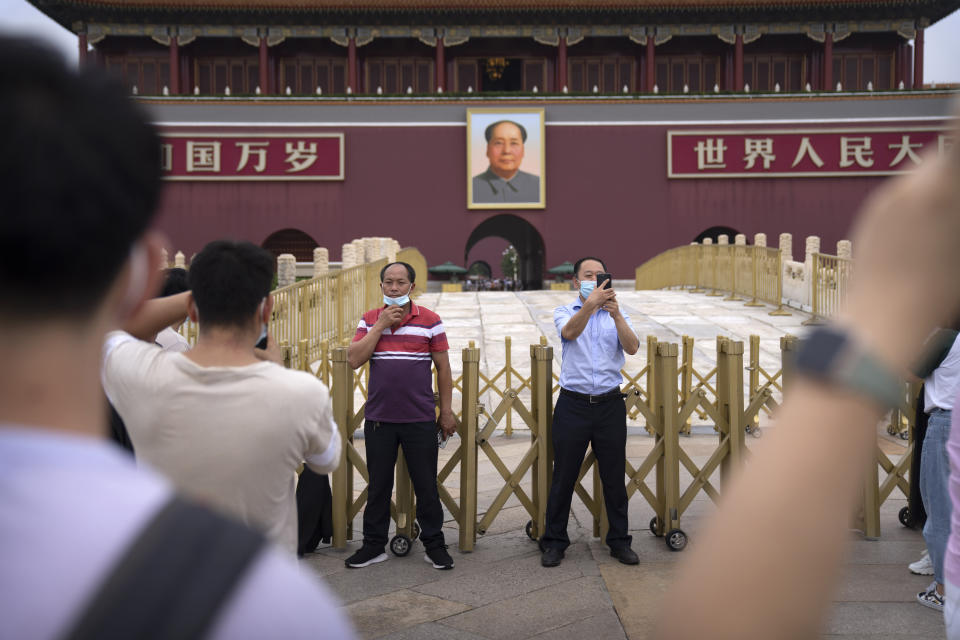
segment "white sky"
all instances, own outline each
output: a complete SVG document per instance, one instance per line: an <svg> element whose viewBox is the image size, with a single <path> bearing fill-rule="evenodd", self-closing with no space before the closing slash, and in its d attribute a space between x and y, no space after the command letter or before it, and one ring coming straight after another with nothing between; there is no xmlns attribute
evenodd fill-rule
<svg viewBox="0 0 960 640"><path fill-rule="evenodd" d="M960 9L926 30L925 35L924 83L960 83ZM62 51L71 60L75 61L78 55L76 36L53 21L25 0L0 0L0 31L11 31L22 34L31 34L49 41Z"/></svg>

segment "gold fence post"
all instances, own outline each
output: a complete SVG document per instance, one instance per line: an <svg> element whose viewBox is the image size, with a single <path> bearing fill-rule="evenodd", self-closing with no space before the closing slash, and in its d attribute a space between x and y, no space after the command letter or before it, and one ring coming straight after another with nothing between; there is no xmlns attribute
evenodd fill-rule
<svg viewBox="0 0 960 640"><path fill-rule="evenodd" d="M701 262L703 254L702 245L697 244L694 252L695 278L694 286L690 291L690 293L703 293L701 278Z"/></svg>
<svg viewBox="0 0 960 640"><path fill-rule="evenodd" d="M333 283L333 297L335 308L335 344L342 345L343 337L344 312L345 314L344 306L342 281L344 277L342 272L335 276Z"/></svg>
<svg viewBox="0 0 960 640"><path fill-rule="evenodd" d="M761 250L761 247L752 246L750 249L752 256L752 268L753 282L752 297L750 301L745 303L744 306L749 307L761 307L765 304L757 300L760 276L759 269L760 262L758 257Z"/></svg>
<svg viewBox="0 0 960 640"><path fill-rule="evenodd" d="M510 336L505 336L504 340L505 344L505 390L511 389L511 379L512 359L511 350L512 340ZM506 414L505 436L511 437L513 432L512 423L512 418L513 410L509 409Z"/></svg>
<svg viewBox="0 0 960 640"><path fill-rule="evenodd" d="M776 293L777 309L771 312L767 315L774 316L789 316L793 314L783 309L783 295L782 291L783 281L783 257L782 250L778 250L778 269L776 281Z"/></svg>
<svg viewBox="0 0 960 640"><path fill-rule="evenodd" d="M400 446L395 467L395 475L396 535L403 535L413 540L414 522L416 517L415 508L415 502L412 483L409 473L409 469L402 446Z"/></svg>
<svg viewBox="0 0 960 640"><path fill-rule="evenodd" d="M309 364L309 355L307 350L308 348L309 340L304 338L299 341L298 363L298 368L302 371L311 372Z"/></svg>
<svg viewBox="0 0 960 640"><path fill-rule="evenodd" d="M348 519L353 499L351 487L351 482L353 470L346 453L348 442L352 442L352 433L349 428L353 415L353 398L354 394L353 373L347 361L347 350L344 346L332 349L332 368L333 378L332 393L334 418L339 429L343 445L340 453L338 465L331 475L333 530L332 547L342 549L346 547L349 524Z"/></svg>
<svg viewBox="0 0 960 640"><path fill-rule="evenodd" d="M749 374L749 402L752 402L759 392L760 382L760 337L757 335L750 335L749 340L750 349L749 356L750 363L748 368ZM752 425L754 429L759 426L759 410L752 420Z"/></svg>
<svg viewBox="0 0 960 640"><path fill-rule="evenodd" d="M678 346L674 343L657 343L656 366L657 376L655 406L661 434L664 440L662 471L657 475L658 487L658 495L662 497L663 512L658 517L665 533L679 528L679 502L680 498L679 481L679 441L677 371Z"/></svg>
<svg viewBox="0 0 960 640"><path fill-rule="evenodd" d="M811 317L801 323L803 326L823 324L819 316L819 295L821 270L820 267L820 254L815 252L812 256L811 293Z"/></svg>
<svg viewBox="0 0 960 640"><path fill-rule="evenodd" d="M781 386L785 397L789 386L792 382L793 368L793 360L800 340L795 336L790 334L780 337L781 361Z"/></svg>
<svg viewBox="0 0 960 640"><path fill-rule="evenodd" d="M656 387L655 376L655 364L657 349L657 336L647 335L647 396L646 400L648 407L654 408L655 391ZM650 424L649 420L645 426L648 433L653 434L655 431L655 425Z"/></svg>
<svg viewBox="0 0 960 640"><path fill-rule="evenodd" d="M879 469L876 451L878 446L874 443L870 463L863 477L863 497L862 528L866 539L877 539L881 536L880 518Z"/></svg>
<svg viewBox="0 0 960 640"><path fill-rule="evenodd" d="M737 277L738 249L737 245L728 245L726 251L729 256L729 261L731 274L730 285L731 285L730 294L724 298L724 301L739 301L743 300L737 295Z"/></svg>
<svg viewBox="0 0 960 640"><path fill-rule="evenodd" d="M299 337L301 340L301 348L303 348L302 341L310 335L309 326L310 328L309 315L309 304L308 299L309 291L307 286L301 286L295 290L298 300L297 306L299 310L300 318L300 333Z"/></svg>
<svg viewBox="0 0 960 640"><path fill-rule="evenodd" d="M479 369L480 351L471 340L468 347L462 350L462 415L460 429L461 442L460 489L459 548L461 552L471 551L475 548L477 519L477 433L480 408L479 399Z"/></svg>
<svg viewBox="0 0 960 640"><path fill-rule="evenodd" d="M541 336L540 345L531 345L531 406L533 410L533 418L537 426L536 433L531 432L531 438L536 440L537 454L532 467L532 498L537 516L533 520L531 536L539 540L545 529L546 511L552 478L554 459L554 452L552 439L553 389L553 348L547 345L546 336Z"/></svg>
<svg viewBox="0 0 960 640"><path fill-rule="evenodd" d="M693 359L695 339L693 337L684 335L682 338L681 381L681 406L687 403L692 391L693 365ZM681 432L689 435L691 430L692 422L692 413L683 424L678 426Z"/></svg>
<svg viewBox="0 0 960 640"><path fill-rule="evenodd" d="M711 289L706 295L710 297L719 297L723 295L718 290L718 274L719 250L717 245L710 245L710 252L713 256L712 276Z"/></svg>
<svg viewBox="0 0 960 640"><path fill-rule="evenodd" d="M734 472L741 467L744 458L745 442L744 426L742 422L744 405L743 398L743 343L720 337L718 341L717 385L718 399L718 411L725 424L721 425L720 441L725 437L729 438L729 452L721 462L721 479L725 491L729 487L728 482Z"/></svg>
<svg viewBox="0 0 960 640"><path fill-rule="evenodd" d="M320 344L320 363L318 371L322 382L329 387L330 383L329 343L327 340L322 340Z"/></svg>

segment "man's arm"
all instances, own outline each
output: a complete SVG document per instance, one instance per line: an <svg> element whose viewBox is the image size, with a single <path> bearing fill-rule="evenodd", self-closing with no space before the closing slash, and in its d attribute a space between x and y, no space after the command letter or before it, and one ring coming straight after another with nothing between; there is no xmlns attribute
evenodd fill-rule
<svg viewBox="0 0 960 640"><path fill-rule="evenodd" d="M615 294L612 289L605 289L595 288L584 302L580 309L574 314L569 319L560 331L561 337L565 340L575 340L580 336L594 312L608 302L611 298L615 298Z"/></svg>
<svg viewBox="0 0 960 640"><path fill-rule="evenodd" d="M359 340L353 342L348 346L347 361L351 368L356 369L366 363L372 355L385 329L401 321L404 314L404 306L392 305L385 308L380 314L374 326L368 328L367 333Z"/></svg>
<svg viewBox="0 0 960 640"><path fill-rule="evenodd" d="M636 353L639 347L639 338L634 330L630 326L625 317L619 309L619 305L615 294L603 304L602 308L608 312L614 320L620 344L628 355L632 355Z"/></svg>
<svg viewBox="0 0 960 640"><path fill-rule="evenodd" d="M187 316L187 308L190 292L184 292L171 296L147 300L135 314L124 325L122 329L131 335L143 341L153 342L157 333L169 326L176 324L185 320Z"/></svg>
<svg viewBox="0 0 960 640"><path fill-rule="evenodd" d="M880 405L855 393L801 378L791 385L778 419L778 427L734 482L708 529L701 534L672 590L665 598L658 638L739 638L812 637L819 635L840 570L849 519L862 484L862 472L872 463L876 445L876 422L884 411ZM855 227L854 245L858 247L857 270L843 315L836 321L893 371L904 371L915 360L924 339L933 327L951 322L960 309L960 295L955 278L960 269L960 254L954 245L960 234L960 163L957 152L939 159L928 156L913 174L888 182L870 198ZM747 522L751 544L742 543Z"/></svg>
<svg viewBox="0 0 960 640"><path fill-rule="evenodd" d="M439 391L440 425L446 437L453 435L456 431L456 424L452 409L452 395L453 383L448 351L432 352L432 359L437 371L437 379Z"/></svg>

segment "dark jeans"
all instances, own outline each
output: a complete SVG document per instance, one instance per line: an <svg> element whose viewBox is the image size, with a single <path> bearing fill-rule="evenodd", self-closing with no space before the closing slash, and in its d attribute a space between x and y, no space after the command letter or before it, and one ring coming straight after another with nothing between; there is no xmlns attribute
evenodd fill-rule
<svg viewBox="0 0 960 640"><path fill-rule="evenodd" d="M391 423L367 420L364 427L366 455L369 476L367 504L363 516L363 535L364 545L382 548L386 545L390 519L390 502L393 489L395 467L398 453L398 446L402 446L417 500L416 517L421 530L420 538L425 548L431 549L445 544L442 531L443 515L437 485L438 448L437 437L437 426L435 422Z"/></svg>
<svg viewBox="0 0 960 640"><path fill-rule="evenodd" d="M574 487L589 443L597 458L609 524L606 542L610 548L629 546L633 538L628 534L627 500L625 476L626 413L624 401L618 398L609 401L591 404L588 400L571 397L560 393L555 407L552 426L555 455L552 483L547 506L545 530L540 547L564 549L570 545L567 528Z"/></svg>

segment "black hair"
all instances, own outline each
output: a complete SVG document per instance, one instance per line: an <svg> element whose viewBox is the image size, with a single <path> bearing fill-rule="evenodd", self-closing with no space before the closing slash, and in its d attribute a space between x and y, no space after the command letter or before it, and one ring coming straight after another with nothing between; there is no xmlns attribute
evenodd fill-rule
<svg viewBox="0 0 960 640"><path fill-rule="evenodd" d="M576 261L574 265L574 275L579 279L580 268L582 263L587 260L591 260L599 262L602 266L604 271L607 271L604 261L599 258L591 256L585 256Z"/></svg>
<svg viewBox="0 0 960 640"><path fill-rule="evenodd" d="M169 268L164 271L164 283L158 297L166 297L178 294L189 290L188 275L187 270L180 268Z"/></svg>
<svg viewBox="0 0 960 640"><path fill-rule="evenodd" d="M219 240L207 244L191 261L188 280L197 308L201 327L207 326L234 327L244 328L256 312L262 300L269 294L273 277L273 256L267 251L249 242Z"/></svg>
<svg viewBox="0 0 960 640"><path fill-rule="evenodd" d="M385 273L388 268L395 265L400 265L404 266L407 271L408 277L411 283L415 283L416 273L413 267L409 264L405 262L398 261L387 264L383 267L380 272L380 282L383 282Z"/></svg>
<svg viewBox="0 0 960 640"><path fill-rule="evenodd" d="M70 70L57 52L21 37L0 37L0 192L4 198L0 215L0 296L4 301L0 314L25 318L51 316L84 319L97 307L130 254L132 244L145 232L155 212L160 186L160 143L144 112L121 87L99 69Z"/></svg>
<svg viewBox="0 0 960 640"><path fill-rule="evenodd" d="M489 142L492 136L493 129L500 124L507 123L514 125L519 129L521 133L522 141L525 143L527 139L527 133L525 128L520 124L511 120L500 120L491 124L486 128L484 133L486 141Z"/></svg>

